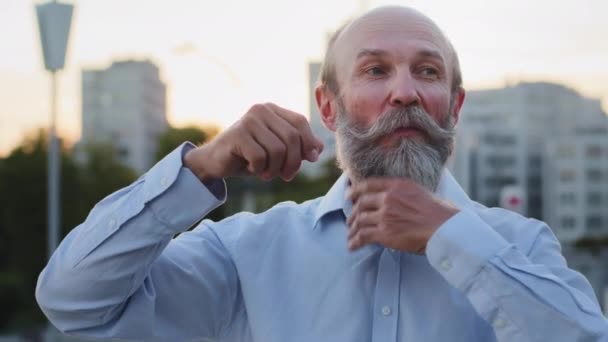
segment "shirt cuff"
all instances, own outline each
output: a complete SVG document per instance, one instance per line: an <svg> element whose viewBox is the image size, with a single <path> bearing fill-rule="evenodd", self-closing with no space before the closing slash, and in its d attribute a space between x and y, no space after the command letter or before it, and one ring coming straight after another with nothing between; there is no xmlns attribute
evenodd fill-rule
<svg viewBox="0 0 608 342"><path fill-rule="evenodd" d="M509 243L490 226L469 210L463 209L443 224L431 237L427 244L426 255L431 265L453 286L464 291L473 279L490 259L504 249L509 247Z"/></svg>
<svg viewBox="0 0 608 342"><path fill-rule="evenodd" d="M208 213L225 202L226 198L226 186L223 179L214 180L209 182L203 183L187 168L183 164L183 155L195 146L190 143L186 142L174 150L150 170L146 176L144 184L147 204L154 213L158 220L167 225L171 231L175 233L183 231L199 221Z"/></svg>

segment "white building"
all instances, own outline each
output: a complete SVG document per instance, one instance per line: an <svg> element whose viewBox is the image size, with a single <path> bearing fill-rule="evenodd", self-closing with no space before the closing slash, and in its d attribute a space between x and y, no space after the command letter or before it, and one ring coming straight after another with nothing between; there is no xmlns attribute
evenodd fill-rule
<svg viewBox="0 0 608 342"><path fill-rule="evenodd" d="M545 83L524 83L504 88L469 92L462 111L458 128L455 154L450 166L455 176L472 198L488 206L498 206L501 190L506 186L518 186L525 194L525 208L523 214L546 221L563 244L564 252L570 266L584 273L589 279L602 303L607 303L608 275L605 258L608 254L608 248L598 248L593 254L587 249L576 248L574 244L582 239L608 238L608 118L601 108L600 101L583 97L574 91L560 85Z"/></svg>
<svg viewBox="0 0 608 342"><path fill-rule="evenodd" d="M469 92L460 116L457 132L457 140L455 154L450 166L455 176L472 198L490 206L496 206L503 186L512 185L521 187L526 195L525 215L542 219L556 209L550 206L545 190L555 187L547 178L543 168L551 163L551 154L547 152L559 137L568 137L569 142L579 139L594 139L580 133L606 124L608 119L601 109L600 101L583 97L574 91L561 85L540 82L538 83L524 83L504 88Z"/></svg>
<svg viewBox="0 0 608 342"><path fill-rule="evenodd" d="M82 135L80 143L84 145L95 143L109 143L116 147L122 161L128 166L140 173L144 172L153 165L159 137L168 127L166 116L166 85L160 80L158 67L149 61L128 61L114 62L109 68L100 70L82 70Z"/></svg>
<svg viewBox="0 0 608 342"><path fill-rule="evenodd" d="M553 142L547 146L547 162L544 166L545 181L549 184L544 190L544 197L546 201L545 219L554 230L559 239L564 242L574 242L582 238L590 237L595 238L608 236L608 125L604 124L604 128L600 125L593 130L579 131L573 134L560 136Z"/></svg>

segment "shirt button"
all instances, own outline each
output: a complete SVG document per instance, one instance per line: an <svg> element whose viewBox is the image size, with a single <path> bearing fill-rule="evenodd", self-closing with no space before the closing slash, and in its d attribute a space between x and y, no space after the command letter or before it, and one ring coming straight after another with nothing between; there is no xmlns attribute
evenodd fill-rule
<svg viewBox="0 0 608 342"><path fill-rule="evenodd" d="M382 307L381 311L384 316L389 316L391 313L391 308L389 306L386 306Z"/></svg>
<svg viewBox="0 0 608 342"><path fill-rule="evenodd" d="M494 322L493 326L494 326L495 329L500 329L504 328L507 324L505 320L500 318L497 318Z"/></svg>
<svg viewBox="0 0 608 342"><path fill-rule="evenodd" d="M165 187L166 186L168 185L168 179L166 177L162 177L160 181L161 186Z"/></svg>
<svg viewBox="0 0 608 342"><path fill-rule="evenodd" d="M449 259L444 259L440 262L440 266L442 269L447 271L447 270L451 269L452 265Z"/></svg>

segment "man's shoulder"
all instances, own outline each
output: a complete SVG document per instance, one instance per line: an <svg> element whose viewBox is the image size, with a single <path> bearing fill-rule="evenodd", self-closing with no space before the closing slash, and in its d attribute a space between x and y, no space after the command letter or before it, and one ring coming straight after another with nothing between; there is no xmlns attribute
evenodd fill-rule
<svg viewBox="0 0 608 342"><path fill-rule="evenodd" d="M487 224L508 241L516 245L525 252L529 251L540 234L544 232L550 231L549 226L544 222L534 218L530 218L513 211L498 207L487 207L474 201L471 209Z"/></svg>
<svg viewBox="0 0 608 342"><path fill-rule="evenodd" d="M246 212L240 212L226 218L218 223L225 224L241 221L251 224L263 224L268 222L283 221L295 218L313 218L316 209L321 201L322 197L309 200L301 203L297 203L292 201L285 201L277 203L268 209L258 213Z"/></svg>
<svg viewBox="0 0 608 342"><path fill-rule="evenodd" d="M316 210L322 197L300 203L296 203L292 201L288 201L277 203L267 210L259 213L244 212L240 212L217 222L206 220L203 223L215 231L220 239L239 240L245 238L252 237L261 238L265 236L275 236L305 229L312 229Z"/></svg>

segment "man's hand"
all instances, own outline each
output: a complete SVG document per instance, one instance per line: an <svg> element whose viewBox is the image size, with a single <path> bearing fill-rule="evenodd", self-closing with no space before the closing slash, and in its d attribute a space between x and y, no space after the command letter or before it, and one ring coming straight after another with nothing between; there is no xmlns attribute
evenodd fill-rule
<svg viewBox="0 0 608 342"><path fill-rule="evenodd" d="M406 179L396 178L373 178L352 184L348 197L353 203L352 213L347 222L349 227L348 238L348 246L350 250L355 250L368 243L378 243L390 248L413 253L424 254L428 240L432 235L443 223L460 211L450 204L438 198L417 183Z"/></svg>
<svg viewBox="0 0 608 342"><path fill-rule="evenodd" d="M297 173L301 165L302 160L316 161L323 148L322 142L314 137L308 122L304 116L270 103L253 105L241 119L210 142L187 153L184 158L185 165L203 181L211 179L242 175L255 175L264 180L269 180L278 176L287 181L291 180Z"/></svg>

